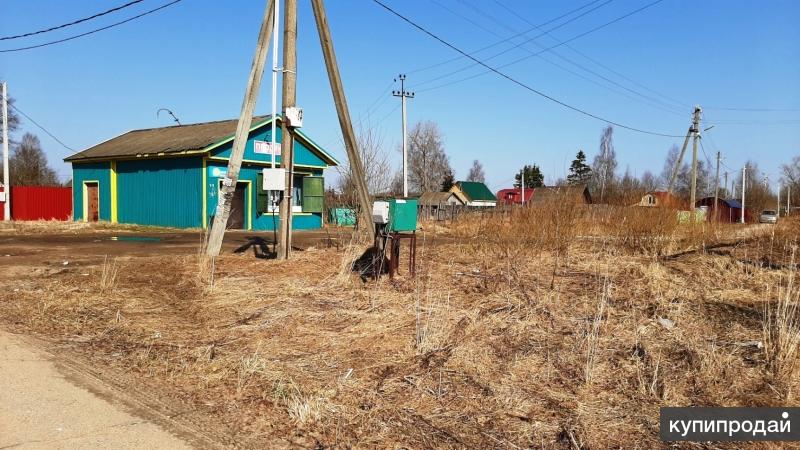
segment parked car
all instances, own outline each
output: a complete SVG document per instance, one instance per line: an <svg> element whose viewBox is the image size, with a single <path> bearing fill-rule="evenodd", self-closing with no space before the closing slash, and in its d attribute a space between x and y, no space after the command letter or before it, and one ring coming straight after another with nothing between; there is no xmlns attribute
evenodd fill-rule
<svg viewBox="0 0 800 450"><path fill-rule="evenodd" d="M777 215L775 210L765 210L760 214L759 221L761 223L777 224Z"/></svg>

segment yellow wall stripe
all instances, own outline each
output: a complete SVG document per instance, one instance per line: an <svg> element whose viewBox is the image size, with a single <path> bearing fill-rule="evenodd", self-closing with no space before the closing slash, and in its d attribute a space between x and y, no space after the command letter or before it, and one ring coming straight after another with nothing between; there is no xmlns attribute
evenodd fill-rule
<svg viewBox="0 0 800 450"><path fill-rule="evenodd" d="M111 207L111 211L110 218L112 223L118 223L118 201L117 178L116 161L111 161L110 173Z"/></svg>

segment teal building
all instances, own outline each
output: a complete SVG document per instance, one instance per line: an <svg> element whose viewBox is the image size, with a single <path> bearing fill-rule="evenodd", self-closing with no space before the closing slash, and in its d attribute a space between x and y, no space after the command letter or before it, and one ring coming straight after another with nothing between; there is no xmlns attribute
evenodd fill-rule
<svg viewBox="0 0 800 450"><path fill-rule="evenodd" d="M186 228L208 228L212 222L221 185L226 176L237 120L229 120L129 131L64 159L73 165L73 218L77 221L93 221ZM272 230L278 226L277 202L281 193L262 190L262 169L272 167L273 152L270 146L272 118L267 116L253 118L228 222L228 228L251 230ZM295 230L321 228L324 205L324 169L338 165L337 160L299 130L295 130L294 159L295 166L292 219ZM281 167L280 145L276 145L274 159L275 167ZM281 143L280 116L277 120L276 142Z"/></svg>

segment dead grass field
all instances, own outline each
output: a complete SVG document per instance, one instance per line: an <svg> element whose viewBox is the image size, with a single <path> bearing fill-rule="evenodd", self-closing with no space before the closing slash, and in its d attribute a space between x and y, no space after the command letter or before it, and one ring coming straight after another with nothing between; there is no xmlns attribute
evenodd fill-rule
<svg viewBox="0 0 800 450"><path fill-rule="evenodd" d="M797 406L800 389L800 325L797 308L799 292L794 280L800 222L792 220L773 227L678 225L661 212L632 209L603 218L574 209L557 206L516 212L506 217L465 218L451 226L423 224L416 278L362 282L349 268L365 247L356 245L300 252L289 262L256 259L250 254L227 254L216 260L213 286L199 256L113 257L80 267L0 266L0 325L48 339L59 348L98 367L128 375L212 420L215 435L225 444L242 447L521 448L657 448L666 445L658 439L659 406Z"/></svg>

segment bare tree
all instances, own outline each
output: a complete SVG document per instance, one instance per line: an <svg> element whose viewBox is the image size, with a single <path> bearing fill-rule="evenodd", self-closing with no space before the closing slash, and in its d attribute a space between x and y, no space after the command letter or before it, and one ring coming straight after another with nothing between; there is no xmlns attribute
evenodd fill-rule
<svg viewBox="0 0 800 450"><path fill-rule="evenodd" d="M441 188L442 184L447 173L452 170L444 148L443 137L436 123L431 121L423 121L416 124L409 133L408 142L409 190L417 193L426 192L438 192Z"/></svg>
<svg viewBox="0 0 800 450"><path fill-rule="evenodd" d="M756 215L764 209L775 209L776 203L776 199L766 181L765 177L760 171L757 163L749 159L746 164L746 176L745 185L746 189L745 196L745 208ZM741 186L741 172L740 170L736 180L736 186ZM741 192L739 192L739 197L741 196Z"/></svg>
<svg viewBox="0 0 800 450"><path fill-rule="evenodd" d="M7 121L9 134L17 130L20 124L20 119L16 112L12 107L14 103L14 99L9 96L8 101L9 105L7 109L8 115ZM1 159L0 161L0 173L2 173L3 164ZM0 133L0 145L3 141L2 133ZM9 143L10 145L14 144L14 141L9 138ZM4 80L0 80L1 83ZM3 100L0 98L0 102ZM0 183L2 183L1 179ZM0 95L1 98L1 92Z"/></svg>
<svg viewBox="0 0 800 450"><path fill-rule="evenodd" d="M7 109L8 113L8 129L9 133L16 131L20 125L20 121L19 117L13 107L14 102L15 102L14 98L9 96L8 100L9 106ZM0 134L0 145L3 141L2 138L2 134ZM10 140L10 144L14 142ZM3 98L0 98L1 102ZM5 80L0 80L1 82ZM0 96L1 97L1 92Z"/></svg>
<svg viewBox="0 0 800 450"><path fill-rule="evenodd" d="M33 134L29 133L25 133L22 138L21 142L15 146L10 156L9 164L11 179L14 185L24 186L29 185L52 186L59 185L58 179L55 171L49 167L46 156L41 147L39 139Z"/></svg>
<svg viewBox="0 0 800 450"><path fill-rule="evenodd" d="M592 167L594 191L598 193L598 198L601 203L605 201L608 191L612 189L615 181L615 175L617 166L616 155L613 143L613 127L609 125L603 129L601 137L599 152L594 158Z"/></svg>
<svg viewBox="0 0 800 450"><path fill-rule="evenodd" d="M467 176L466 181L477 182L485 183L485 174L482 165L477 159L473 161L473 164L469 171Z"/></svg>
<svg viewBox="0 0 800 450"><path fill-rule="evenodd" d="M642 188L647 192L655 191L658 187L659 183L657 178L651 171L647 170L640 176L640 183Z"/></svg>
<svg viewBox="0 0 800 450"><path fill-rule="evenodd" d="M797 205L800 198L800 156L794 156L790 162L781 166L781 170L782 174L781 181L784 191L788 186L789 190L790 200L790 205Z"/></svg>
<svg viewBox="0 0 800 450"><path fill-rule="evenodd" d="M364 170L368 190L370 194L386 193L390 188L392 180L390 176L391 166L388 153L385 148L383 135L375 128L359 123L357 131L357 144ZM355 192L355 185L350 168L349 162L339 168L340 179L339 184L340 191L347 197Z"/></svg>

